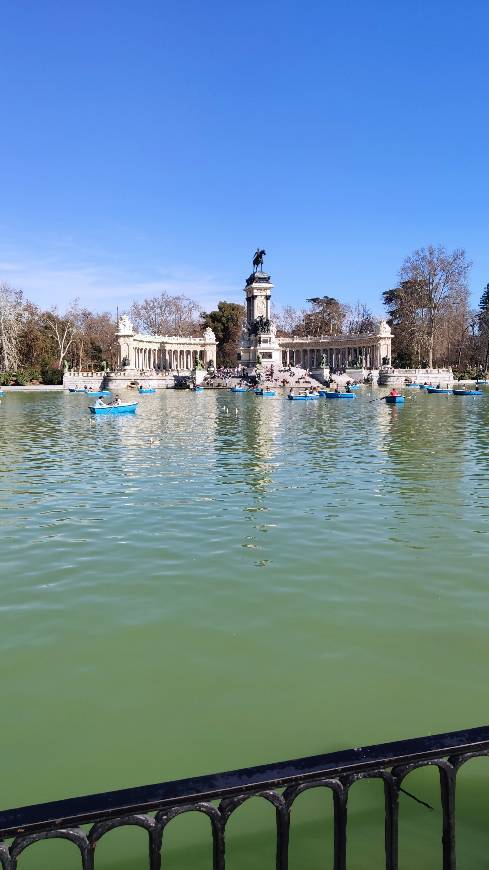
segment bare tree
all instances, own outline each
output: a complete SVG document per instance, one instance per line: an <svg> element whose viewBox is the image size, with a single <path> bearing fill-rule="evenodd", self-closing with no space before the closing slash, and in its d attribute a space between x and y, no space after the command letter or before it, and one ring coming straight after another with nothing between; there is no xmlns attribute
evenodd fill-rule
<svg viewBox="0 0 489 870"><path fill-rule="evenodd" d="M372 333L375 329L378 323L379 318L375 318L372 312L365 303L358 301L354 306L350 307L346 314L344 329L346 333L350 335Z"/></svg>
<svg viewBox="0 0 489 870"><path fill-rule="evenodd" d="M288 305L281 307L275 307L272 303L272 319L276 322L278 333L287 336L296 335L302 326L304 313Z"/></svg>
<svg viewBox="0 0 489 870"><path fill-rule="evenodd" d="M45 313L44 318L45 324L55 343L57 350L57 364L60 369L73 344L78 330L77 321L79 313L76 301L72 306L64 315L60 315L55 307L51 311Z"/></svg>
<svg viewBox="0 0 489 870"><path fill-rule="evenodd" d="M19 336L21 328L22 314L22 292L11 287L3 282L0 286L0 370L7 371L17 371L19 364Z"/></svg>
<svg viewBox="0 0 489 870"><path fill-rule="evenodd" d="M460 248L448 253L444 246L420 248L405 259L400 271L401 281L411 282L419 287L424 297L423 302L427 312L427 333L428 367L433 368L434 346L442 316L450 304L459 304L468 299L467 277L471 264L466 257L465 251Z"/></svg>
<svg viewBox="0 0 489 870"><path fill-rule="evenodd" d="M172 296L163 291L159 296L145 299L140 303L134 302L130 310L130 315L137 329L154 335L159 334L164 335L172 334L188 336L201 332L199 322L202 311L196 302L183 295Z"/></svg>

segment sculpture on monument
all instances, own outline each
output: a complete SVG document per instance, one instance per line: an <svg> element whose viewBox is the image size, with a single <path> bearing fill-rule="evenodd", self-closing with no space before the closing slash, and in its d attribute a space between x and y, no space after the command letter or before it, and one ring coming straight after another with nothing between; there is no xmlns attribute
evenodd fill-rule
<svg viewBox="0 0 489 870"><path fill-rule="evenodd" d="M263 266L263 262L266 251L262 249L257 248L253 258L253 267L255 272L258 271L258 268Z"/></svg>
<svg viewBox="0 0 489 870"><path fill-rule="evenodd" d="M271 329L271 321L263 316L264 315L259 315L252 323L249 328L249 335L254 335L270 333Z"/></svg>

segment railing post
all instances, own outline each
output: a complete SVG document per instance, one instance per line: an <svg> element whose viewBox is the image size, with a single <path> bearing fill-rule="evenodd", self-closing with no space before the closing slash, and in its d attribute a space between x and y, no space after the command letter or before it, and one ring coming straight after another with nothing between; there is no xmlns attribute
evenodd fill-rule
<svg viewBox="0 0 489 870"><path fill-rule="evenodd" d="M285 804L280 807L276 807L276 825L277 833L276 856L276 870L288 870L289 839L290 825L290 810Z"/></svg>
<svg viewBox="0 0 489 870"><path fill-rule="evenodd" d="M397 781L394 776L390 775L384 779L385 813L385 848L386 870L398 870L398 827L399 805L399 793Z"/></svg>
<svg viewBox="0 0 489 870"><path fill-rule="evenodd" d="M441 799L443 818L442 847L443 847L443 870L456 870L456 850L455 827L455 799L456 777L456 769L448 762L439 762L439 768Z"/></svg>
<svg viewBox="0 0 489 870"><path fill-rule="evenodd" d="M334 870L346 870L347 842L347 811L348 789L343 783L339 783L340 788L334 790L333 794L334 812L334 862L333 866Z"/></svg>

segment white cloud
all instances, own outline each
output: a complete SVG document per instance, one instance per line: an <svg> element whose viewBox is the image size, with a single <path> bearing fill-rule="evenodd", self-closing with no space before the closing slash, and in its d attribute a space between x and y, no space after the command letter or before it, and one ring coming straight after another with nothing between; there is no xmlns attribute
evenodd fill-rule
<svg viewBox="0 0 489 870"><path fill-rule="evenodd" d="M37 259L20 257L5 253L3 259L0 251L0 279L23 291L26 298L43 307L58 306L61 310L77 297L82 305L98 311L107 310L115 311L117 305L120 311L128 307L134 300L157 294L163 290L173 294L181 293L193 298L205 309L213 308L220 299L242 301L240 288L225 284L212 274L202 273L188 266L167 268L159 267L148 269L144 277L136 274L133 269L124 270L109 266L86 263L80 265L59 263L52 259Z"/></svg>

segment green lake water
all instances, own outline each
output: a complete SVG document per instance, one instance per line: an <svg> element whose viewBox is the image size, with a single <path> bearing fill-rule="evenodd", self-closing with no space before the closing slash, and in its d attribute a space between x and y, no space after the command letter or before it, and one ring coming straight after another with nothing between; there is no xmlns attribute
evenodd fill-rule
<svg viewBox="0 0 489 870"><path fill-rule="evenodd" d="M0 804L3 808L484 724L489 721L487 682L489 642L489 399L411 394L403 407L386 407L378 390L365 388L353 402L297 402L218 392L141 395L137 416L92 418L84 395L8 393L0 405L0 658L2 699ZM401 869L428 870L439 866L441 819L434 771L414 774L405 786L436 806L433 812L401 798ZM488 868L489 760L471 763L461 776L458 828L462 870ZM313 793L298 800L291 835L291 870L331 867L331 811L325 795ZM382 868L383 809L380 784L364 782L353 788L350 813L350 869ZM253 800L229 823L229 866L233 870L273 868L273 810ZM204 817L176 819L169 830L167 870L211 868L210 839ZM144 835L137 832L114 832L99 846L97 868L126 870L146 867ZM52 842L34 847L20 862L20 869L70 870L78 866L70 845Z"/></svg>

